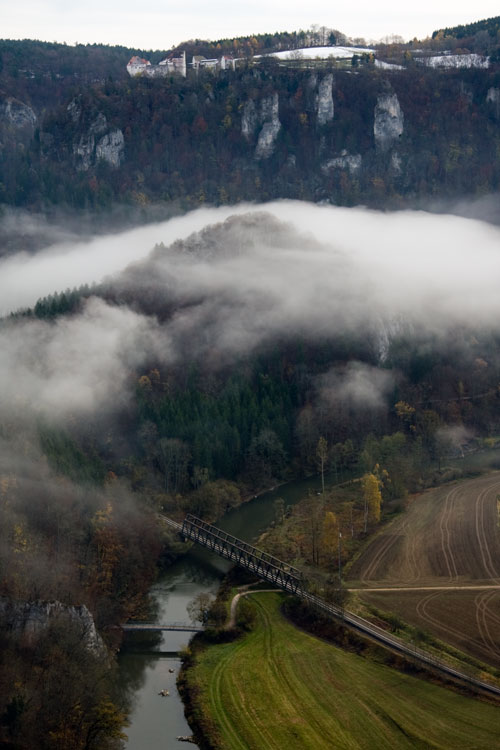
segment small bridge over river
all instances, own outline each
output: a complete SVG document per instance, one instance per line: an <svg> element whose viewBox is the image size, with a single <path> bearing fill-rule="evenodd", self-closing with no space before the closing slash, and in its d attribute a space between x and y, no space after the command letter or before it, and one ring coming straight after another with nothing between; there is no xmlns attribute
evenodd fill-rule
<svg viewBox="0 0 500 750"><path fill-rule="evenodd" d="M163 624L140 622L130 622L121 626L123 631L132 632L142 631L153 632L167 631L170 632L186 632L195 633L204 631L204 627L200 625L195 625L187 623L179 623Z"/></svg>
<svg viewBox="0 0 500 750"><path fill-rule="evenodd" d="M300 570L216 527L188 513L182 524L181 524L160 513L160 518L186 540L190 540L245 568L263 580L304 600L325 615L341 621L344 625L353 629L387 647L442 673L446 676L466 683L490 694L500 697L500 688L454 669L431 654L404 641L361 617L330 603L307 591L305 578ZM123 629L131 628L130 624Z"/></svg>

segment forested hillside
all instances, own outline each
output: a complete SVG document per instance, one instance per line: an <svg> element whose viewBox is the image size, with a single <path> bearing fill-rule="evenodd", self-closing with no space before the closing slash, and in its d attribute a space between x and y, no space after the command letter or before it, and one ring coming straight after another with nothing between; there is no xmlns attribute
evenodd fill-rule
<svg viewBox="0 0 500 750"><path fill-rule="evenodd" d="M316 471L318 440L325 439L328 446L327 466L351 469L361 462L367 436L373 456L367 463L379 463L378 449L372 447L386 435L398 433L399 469L390 468L396 495L430 482L442 456L458 451L469 435L496 435L500 428L498 337L494 329L446 324L446 339L418 320L372 319L369 298L362 302L370 312L360 322L357 311L350 321L353 289L343 299L336 291L317 313L305 307L303 320L284 320L276 310L272 276L267 281L269 296L260 293L258 282L241 298L238 291L245 273L235 273L253 258L254 246L270 247L275 256L294 250L299 258L312 242L267 214L251 213L225 221L168 248L158 245L147 260L134 265L112 281L47 297L12 321L55 321L84 313L92 294L119 310L125 307L159 322L158 336L169 343L163 355L147 355L147 366L135 371L134 403L118 439L117 424L110 425L103 443L99 426L81 441L79 426L44 444L53 463L74 478L86 475L101 484L109 470L128 480L174 512L184 506L214 519L222 509L216 493L202 497L201 488L220 479L236 482L243 491L255 491L277 480ZM208 258L217 289L219 273L231 272L235 279L221 295L201 276ZM234 338L233 329L244 331L243 343ZM335 289L335 277L324 279L329 289ZM329 317L336 322L331 329L322 330ZM317 327L308 321L318 314L320 322ZM310 268L312 288L319 284ZM229 505L238 498L227 495ZM78 454L71 440L77 440Z"/></svg>
<svg viewBox="0 0 500 750"><path fill-rule="evenodd" d="M432 32L432 38L435 39L441 35L446 39L450 38L457 39L469 39L475 36L481 32L485 32L493 40L498 40L498 33L500 30L500 15L493 18L486 18L481 21L476 21L458 26L453 26L449 28L441 29Z"/></svg>
<svg viewBox="0 0 500 750"><path fill-rule="evenodd" d="M5 114L0 135L0 201L6 204L39 209L55 206L104 210L119 202L139 206L158 201L178 201L185 207L287 197L349 205L364 203L374 206L399 207L432 197L476 195L497 190L500 178L499 160L500 76L494 65L488 70L431 70L413 63L399 71L378 70L371 63L349 71L336 68L333 61L316 70L282 67L272 60L216 75L207 72L157 80L127 78L124 67L128 51L111 48L113 63L108 65L103 50L95 50L99 65L89 64L89 48L82 48L81 71L71 82L57 74L54 80L21 77L14 97L11 76L3 82ZM5 52L4 70L12 69ZM93 81L83 86L80 74Z"/></svg>

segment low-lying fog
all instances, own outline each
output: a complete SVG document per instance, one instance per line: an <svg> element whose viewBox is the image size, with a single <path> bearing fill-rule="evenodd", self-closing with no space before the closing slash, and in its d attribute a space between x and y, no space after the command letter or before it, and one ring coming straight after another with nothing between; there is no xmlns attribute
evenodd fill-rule
<svg viewBox="0 0 500 750"><path fill-rule="evenodd" d="M500 229L483 222L449 215L438 215L424 212L404 211L388 214L357 208L342 208L284 201L259 206L243 204L237 206L197 210L181 217L135 229L82 242L66 240L52 245L34 255L21 253L0 260L0 315L35 303L37 299L53 292L95 281L124 269L129 263L147 256L155 244L162 242L166 245L229 217L257 210L264 210L282 221L289 223L296 231L322 244L322 262L328 263L328 256L342 254L352 267L353 281L370 282L404 301L409 291L413 302L421 301L425 285L446 296L465 293L467 297L486 288L489 295L494 279L497 260ZM303 256L295 255L294 261L308 265L312 254L305 241ZM312 272L319 270L313 262Z"/></svg>
<svg viewBox="0 0 500 750"><path fill-rule="evenodd" d="M101 300L89 299L80 314L50 322L26 319L0 329L0 399L4 406L22 402L30 409L48 408L54 415L101 407L127 392L128 373L151 356L167 364L189 355L208 356L215 348L226 357L251 350L276 336L327 336L345 331L377 331L382 340L397 320L443 334L451 326L499 326L500 228L479 221L452 216L407 211L390 214L293 202L278 202L259 206L244 205L195 211L183 217L82 243L62 242L32 256L19 254L0 261L0 307L6 312L33 304L41 296L111 276L129 304L115 307ZM145 313L162 307L172 305L162 322ZM150 306L130 303L132 292L139 300L147 298ZM155 243L165 244L148 258Z"/></svg>

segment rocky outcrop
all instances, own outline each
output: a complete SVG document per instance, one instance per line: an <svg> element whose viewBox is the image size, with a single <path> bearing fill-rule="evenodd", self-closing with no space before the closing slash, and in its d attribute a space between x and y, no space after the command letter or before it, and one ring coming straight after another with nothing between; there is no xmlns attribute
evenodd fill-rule
<svg viewBox="0 0 500 750"><path fill-rule="evenodd" d="M123 157L124 149L124 136L121 130L116 129L103 136L97 144L96 147L96 159L103 159L109 164L114 167L119 167Z"/></svg>
<svg viewBox="0 0 500 750"><path fill-rule="evenodd" d="M247 101L244 106L243 110L241 131L244 136L250 140L261 125L258 135L255 151L255 159L267 159L273 152L276 138L281 128L281 123L279 119L279 98L277 93L267 97L263 98L258 106L251 100Z"/></svg>
<svg viewBox="0 0 500 750"><path fill-rule="evenodd" d="M29 129L33 131L37 122L37 118L35 113L32 108L20 101L14 98L6 98L0 105L0 122L16 129Z"/></svg>
<svg viewBox="0 0 500 750"><path fill-rule="evenodd" d="M383 363L387 360L392 342L397 339L403 336L410 337L416 335L412 325L401 316L394 316L389 319L384 319L377 315L373 322L374 344L374 348L378 355L379 362Z"/></svg>
<svg viewBox="0 0 500 750"><path fill-rule="evenodd" d="M332 120L334 117L333 86L333 74L329 73L321 81L319 85L317 99L317 119L318 125L324 125Z"/></svg>
<svg viewBox="0 0 500 750"><path fill-rule="evenodd" d="M352 174L353 174L359 171L362 165L362 156L359 154L350 154L345 150L343 150L340 155L332 158L325 162L321 167L324 172L326 172L332 169L342 169L347 170Z"/></svg>
<svg viewBox="0 0 500 750"><path fill-rule="evenodd" d="M9 97L0 101L0 147L14 146L18 143L28 143L32 137L37 123L37 117L33 109L26 104L15 98Z"/></svg>
<svg viewBox="0 0 500 750"><path fill-rule="evenodd" d="M486 100L493 108L494 114L496 119L500 119L500 88L490 87L487 93Z"/></svg>
<svg viewBox="0 0 500 750"><path fill-rule="evenodd" d="M83 641L87 649L96 655L105 655L107 651L103 641L97 631L92 615L85 605L65 605L58 601L48 602L41 601L27 602L14 601L3 597L0 600L0 615L6 627L17 635L25 637L31 640L36 640L49 625L60 618L65 618L81 630Z"/></svg>
<svg viewBox="0 0 500 750"><path fill-rule="evenodd" d="M76 165L79 170L86 171L100 159L104 159L112 167L119 167L124 157L124 137L122 131L118 129L109 130L106 117L100 112L91 124L86 133L80 136L78 142L73 145L73 152L76 159ZM70 111L71 118L80 117L76 103L70 103L75 105Z"/></svg>
<svg viewBox="0 0 500 750"><path fill-rule="evenodd" d="M83 171L87 171L93 163L93 159L95 146L95 140L93 136L81 136L81 137L78 143L74 144L73 149L74 156L76 157L76 164L77 168Z"/></svg>
<svg viewBox="0 0 500 750"><path fill-rule="evenodd" d="M259 123L259 119L255 104L253 100L248 100L245 104L243 109L241 130L242 134L245 138L250 139L254 134Z"/></svg>
<svg viewBox="0 0 500 750"><path fill-rule="evenodd" d="M258 160L267 158L272 154L277 136L281 128L281 124L278 116L279 110L279 102L278 93L275 94L262 100L261 105L261 119L263 125L258 137L258 141L255 151L255 156Z"/></svg>
<svg viewBox="0 0 500 750"><path fill-rule="evenodd" d="M404 116L400 106L396 93L389 94L379 94L374 114L374 133L376 146L381 149L385 150L391 147L393 143L398 141L404 130Z"/></svg>
<svg viewBox="0 0 500 750"><path fill-rule="evenodd" d="M391 154L391 169L394 174L398 176L402 174L402 160L399 154L396 151Z"/></svg>
<svg viewBox="0 0 500 750"><path fill-rule="evenodd" d="M81 107L76 98L69 103L67 107L67 111L72 121L76 124L79 122L82 112Z"/></svg>
<svg viewBox="0 0 500 750"><path fill-rule="evenodd" d="M99 113L91 124L89 130L89 135L98 136L105 132L108 126L107 120L104 114Z"/></svg>

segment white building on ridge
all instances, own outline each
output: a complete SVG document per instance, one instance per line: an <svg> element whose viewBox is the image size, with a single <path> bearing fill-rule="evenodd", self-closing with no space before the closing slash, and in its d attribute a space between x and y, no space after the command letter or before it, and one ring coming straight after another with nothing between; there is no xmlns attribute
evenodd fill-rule
<svg viewBox="0 0 500 750"><path fill-rule="evenodd" d="M127 65L127 70L130 76L145 75L149 77L164 77L175 73L185 77L187 68L186 63L186 55L184 51L181 56L177 58L167 58L163 60L157 65L153 65L147 60L134 55Z"/></svg>

